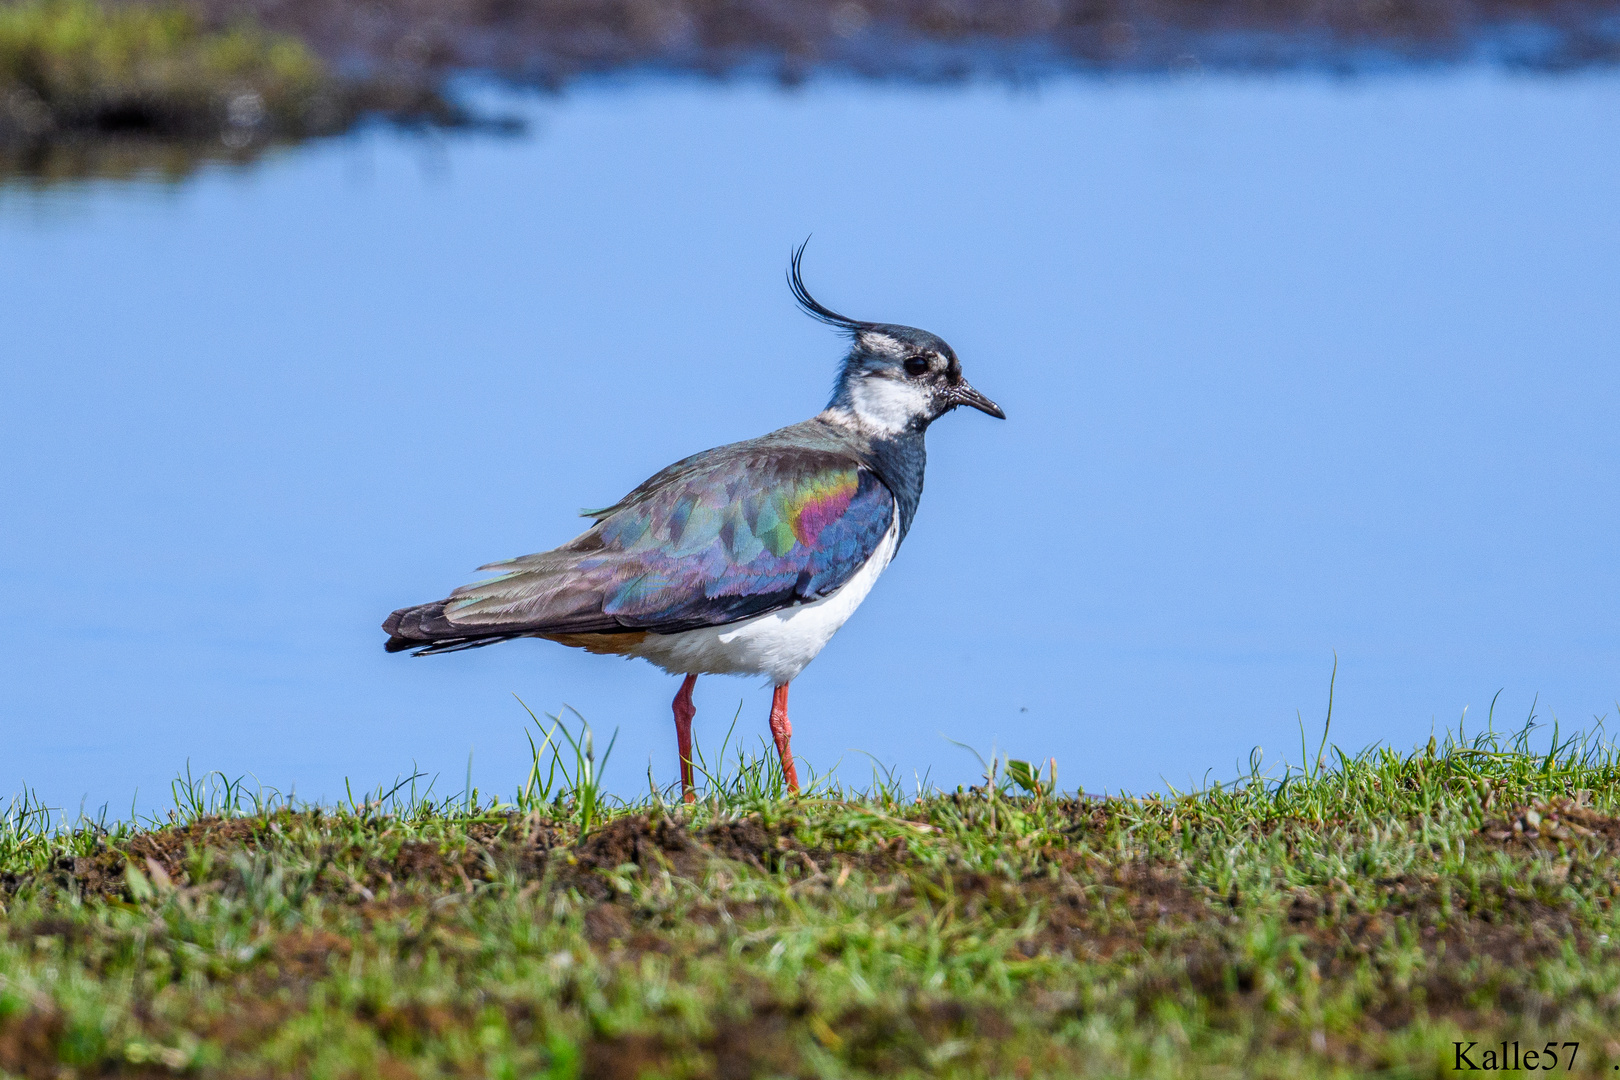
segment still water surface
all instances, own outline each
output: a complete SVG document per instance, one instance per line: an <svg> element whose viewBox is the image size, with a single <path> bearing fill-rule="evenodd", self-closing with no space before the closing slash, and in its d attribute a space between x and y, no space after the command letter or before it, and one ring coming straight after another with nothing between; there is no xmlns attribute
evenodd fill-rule
<svg viewBox="0 0 1620 1080"><path fill-rule="evenodd" d="M790 245L814 232L806 270L818 296L857 317L913 323L943 334L1010 420L955 413L933 428L927 492L914 532L864 608L793 688L796 747L810 765L859 781L876 760L948 785L971 779L978 762L948 740L1057 760L1064 787L1141 789L1232 775L1254 745L1299 759L1297 710L1318 731L1337 652L1336 741L1408 746L1500 695L1498 725L1539 716L1583 727L1620 699L1619 428L1620 78L1602 73L1542 79L1456 70L1339 81L1327 77L1061 80L1030 90L817 84L796 91L672 82L605 85L501 104L531 118L528 136L427 138L382 130L289 152L244 172L214 169L178 186L115 184L0 194L0 573L13 627L0 660L0 791L31 784L56 805L163 806L169 778L187 762L327 799L422 766L458 791L470 751L476 783L510 793L527 768L520 695L538 710L574 705L602 731L621 730L607 778L623 792L676 777L668 702L677 682L652 668L527 641L433 660L384 655L378 623L392 607L440 596L482 562L552 546L579 531L576 508L604 505L671 459L802 419L824 403L840 342L795 311L780 277ZM765 734L766 689L711 677L698 683L699 739Z"/></svg>

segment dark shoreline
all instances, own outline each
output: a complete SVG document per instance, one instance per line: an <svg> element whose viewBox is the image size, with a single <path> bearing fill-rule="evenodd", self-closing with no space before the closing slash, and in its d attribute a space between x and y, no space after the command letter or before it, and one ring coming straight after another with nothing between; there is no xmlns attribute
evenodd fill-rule
<svg viewBox="0 0 1620 1080"><path fill-rule="evenodd" d="M363 5L333 0L101 0L0 0L0 176L38 185L89 177L181 179L205 161L247 164L271 148L349 130L366 117L438 128L515 128L510 122L478 118L459 108L444 88L456 76L477 73L514 86L559 91L580 79L605 76L681 75L785 84L825 77L934 84L984 80L1026 85L1064 76L1314 71L1350 75L1471 65L1541 72L1599 69L1620 62L1620 0L862 0L381 0ZM49 33L23 41L44 59L18 52L15 16L49 10L98 11L124 62L116 72L86 51L63 57L52 54ZM229 72L210 59L226 40L255 43L262 57L235 52ZM268 57L275 50L299 52L298 80L288 83ZM152 46L138 27L177 20L188 28ZM170 73L178 55L191 74L177 83ZM241 123L242 101L255 105L252 123ZM11 54L5 49L6 18L13 18Z"/></svg>
<svg viewBox="0 0 1620 1080"><path fill-rule="evenodd" d="M421 78L471 68L529 85L561 87L580 75L647 66L712 75L765 74L791 82L824 71L874 78L942 80L988 75L1037 77L1061 71L1164 71L1191 65L1224 70L1371 69L1412 62L1487 62L1547 71L1620 62L1620 4L1612 0L860 0L470 0L380 0L362 6L337 0L186 0L202 17L221 27L246 16L270 30L295 36L333 63Z"/></svg>

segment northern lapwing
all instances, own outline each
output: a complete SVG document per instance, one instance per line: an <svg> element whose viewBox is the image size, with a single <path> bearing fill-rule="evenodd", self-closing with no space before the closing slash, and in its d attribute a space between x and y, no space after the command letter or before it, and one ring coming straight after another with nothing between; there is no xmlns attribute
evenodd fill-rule
<svg viewBox="0 0 1620 1080"><path fill-rule="evenodd" d="M848 319L814 300L801 278L802 244L792 255L787 280L800 307L809 315L848 334L851 342L828 407L811 419L757 438L705 451L670 465L606 509L585 512L595 524L559 548L480 567L498 575L457 589L445 600L399 609L384 622L389 652L415 649L418 656L458 651L522 637L542 638L596 653L643 658L684 680L673 702L683 797L694 800L691 734L693 688L698 674L766 676L774 686L769 724L789 790L798 791L787 708L789 686L858 607L904 541L924 488L925 432L932 421L963 404L1003 419L1002 409L967 383L954 350L938 336L918 328Z"/></svg>

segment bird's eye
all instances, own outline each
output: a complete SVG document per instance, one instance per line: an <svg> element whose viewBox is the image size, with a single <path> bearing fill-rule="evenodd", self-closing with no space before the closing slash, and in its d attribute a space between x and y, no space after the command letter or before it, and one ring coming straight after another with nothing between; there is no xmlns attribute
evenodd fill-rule
<svg viewBox="0 0 1620 1080"><path fill-rule="evenodd" d="M929 362L925 356L915 355L904 360L904 369L909 376L920 376L928 370Z"/></svg>

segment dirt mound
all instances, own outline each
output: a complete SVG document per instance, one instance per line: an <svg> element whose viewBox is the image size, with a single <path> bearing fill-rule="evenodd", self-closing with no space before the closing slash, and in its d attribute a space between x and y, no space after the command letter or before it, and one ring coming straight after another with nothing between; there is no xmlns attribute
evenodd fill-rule
<svg viewBox="0 0 1620 1080"><path fill-rule="evenodd" d="M1612 851L1620 841L1620 820L1590 807L1583 791L1577 797L1542 800L1510 808L1505 816L1488 819L1480 830L1482 835L1508 848L1555 848L1562 844L1593 841Z"/></svg>
<svg viewBox="0 0 1620 1080"><path fill-rule="evenodd" d="M13 892L38 876L75 890L87 898L106 898L126 893L127 869L131 864L144 873L158 873L176 882L185 878L185 863L194 851L213 849L220 851L258 848L269 835L269 821L261 818L228 818L211 817L186 825L139 833L116 848L99 839L96 852L88 855L59 857L43 875L9 874L0 885L0 891Z"/></svg>
<svg viewBox="0 0 1620 1080"><path fill-rule="evenodd" d="M782 841L784 831L791 833L791 825L768 828L758 817L751 817L710 825L699 834L701 841L718 856L745 863L759 869L771 869L777 865L783 848Z"/></svg>
<svg viewBox="0 0 1620 1080"><path fill-rule="evenodd" d="M618 818L588 835L578 848L575 856L580 866L588 870L611 870L630 864L643 869L656 868L671 869L671 856L688 853L697 846L689 830L664 817L651 820L645 815L637 814Z"/></svg>

